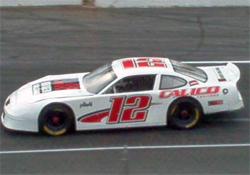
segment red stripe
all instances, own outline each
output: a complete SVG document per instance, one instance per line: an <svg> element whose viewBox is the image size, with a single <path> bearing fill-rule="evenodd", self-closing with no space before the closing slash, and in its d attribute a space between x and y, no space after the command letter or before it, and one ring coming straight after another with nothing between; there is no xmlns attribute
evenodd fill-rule
<svg viewBox="0 0 250 175"><path fill-rule="evenodd" d="M163 103L151 103L151 106L160 105Z"/></svg>
<svg viewBox="0 0 250 175"><path fill-rule="evenodd" d="M108 116L109 112L109 110L104 110L106 111L103 111L95 113L85 116L82 117L82 119L80 119L80 122L87 123L97 123L101 122L101 120Z"/></svg>
<svg viewBox="0 0 250 175"><path fill-rule="evenodd" d="M219 79L217 80L221 82L222 81L226 81L226 79Z"/></svg>

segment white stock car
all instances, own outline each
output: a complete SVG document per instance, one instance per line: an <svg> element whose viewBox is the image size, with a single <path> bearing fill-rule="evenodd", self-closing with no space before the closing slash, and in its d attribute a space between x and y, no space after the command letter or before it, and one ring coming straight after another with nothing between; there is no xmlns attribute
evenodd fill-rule
<svg viewBox="0 0 250 175"><path fill-rule="evenodd" d="M24 131L32 131L36 132L40 131L50 135L61 135L72 130L89 130L115 128L141 127L152 126L161 126L170 124L177 128L184 129L192 128L196 126L202 115L226 111L233 111L244 107L242 98L237 88L236 84L240 77L240 72L238 68L230 62L226 65L221 66L203 67L192 67L183 63L165 58L158 58L138 57L136 58L127 58L114 61L90 73L71 74L63 75L48 76L29 83L25 85L10 95L7 99L4 105L4 111L1 117L2 124L8 129Z"/></svg>

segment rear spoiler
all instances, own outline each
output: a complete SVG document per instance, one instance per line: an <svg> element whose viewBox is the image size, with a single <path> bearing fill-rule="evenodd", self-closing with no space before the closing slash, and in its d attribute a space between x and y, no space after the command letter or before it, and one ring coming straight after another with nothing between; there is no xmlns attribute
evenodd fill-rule
<svg viewBox="0 0 250 175"><path fill-rule="evenodd" d="M227 69L229 74L230 74L230 78L232 82L236 83L240 78L240 71L238 67L234 64L231 62L229 62L226 66L225 68Z"/></svg>

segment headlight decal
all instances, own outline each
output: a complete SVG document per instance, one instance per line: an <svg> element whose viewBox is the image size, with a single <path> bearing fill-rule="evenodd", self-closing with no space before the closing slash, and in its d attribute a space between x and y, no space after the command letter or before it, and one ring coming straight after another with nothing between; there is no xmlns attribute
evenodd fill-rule
<svg viewBox="0 0 250 175"><path fill-rule="evenodd" d="M80 84L78 79L65 79L61 80L56 80L44 82L33 85L33 91L34 95L36 95L50 92L55 91L61 90L65 90L80 89Z"/></svg>

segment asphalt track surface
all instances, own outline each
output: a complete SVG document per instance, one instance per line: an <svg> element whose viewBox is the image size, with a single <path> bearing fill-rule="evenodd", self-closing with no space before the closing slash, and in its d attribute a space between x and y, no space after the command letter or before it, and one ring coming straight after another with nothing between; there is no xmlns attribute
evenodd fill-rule
<svg viewBox="0 0 250 175"><path fill-rule="evenodd" d="M118 58L137 56L148 56L167 57L182 61L249 61L249 8L175 8L153 9L87 9L80 7L46 7L42 8L1 8L1 107L8 95L25 83L50 74L60 74L90 71L106 63ZM59 137L52 137L30 133L11 132L4 130L1 126L1 169L0 174L250 174L249 166L250 162L249 153L250 134L249 101L249 77L250 63L237 64L242 74L238 86L244 100L245 108L237 112L219 114L208 116L196 129L185 131L162 127L154 128L79 132ZM81 150L73 150L77 147Z"/></svg>

